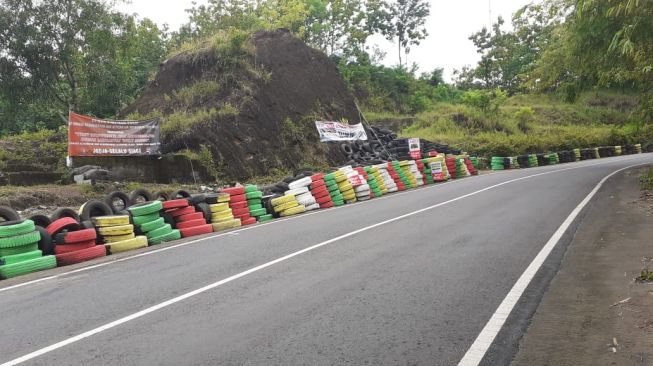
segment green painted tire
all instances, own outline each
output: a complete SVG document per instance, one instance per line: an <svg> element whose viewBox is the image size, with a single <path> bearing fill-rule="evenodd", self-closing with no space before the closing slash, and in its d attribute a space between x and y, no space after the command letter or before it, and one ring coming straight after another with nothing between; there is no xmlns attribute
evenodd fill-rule
<svg viewBox="0 0 653 366"><path fill-rule="evenodd" d="M165 220L165 219L161 217L153 221L151 221L140 226L140 228L143 233L147 233L164 227L166 225Z"/></svg>
<svg viewBox="0 0 653 366"><path fill-rule="evenodd" d="M140 226L150 222L158 220L158 219L162 217L160 216L159 212L157 212L147 215L139 216L135 217L134 216L132 220L134 225Z"/></svg>
<svg viewBox="0 0 653 366"><path fill-rule="evenodd" d="M171 232L165 235L153 238L149 240L150 245L157 245L162 243L181 239L181 234L179 230L172 230Z"/></svg>
<svg viewBox="0 0 653 366"><path fill-rule="evenodd" d="M256 210L250 211L250 215L253 217L258 217L263 216L267 214L267 212L265 208L261 208Z"/></svg>
<svg viewBox="0 0 653 366"><path fill-rule="evenodd" d="M35 231L35 223L31 220L22 220L24 221L11 225L0 226L0 238L4 238L17 236L21 235L28 234Z"/></svg>
<svg viewBox="0 0 653 366"><path fill-rule="evenodd" d="M38 243L41 239L41 234L37 231L32 231L32 232L15 236L10 237L0 238L0 248L10 248L23 246L34 243Z"/></svg>
<svg viewBox="0 0 653 366"><path fill-rule="evenodd" d="M254 205L249 205L248 207L251 213L252 210L253 211L262 209L264 207L260 204L252 204Z"/></svg>
<svg viewBox="0 0 653 366"><path fill-rule="evenodd" d="M135 205L128 208L134 217L141 216L150 215L157 212L161 211L163 207L161 201L151 201L153 202L148 202L141 204Z"/></svg>
<svg viewBox="0 0 653 366"><path fill-rule="evenodd" d="M43 255L41 250L34 251L18 254L0 257L0 265L9 265L22 262L28 260L30 260L41 257Z"/></svg>
<svg viewBox="0 0 653 366"><path fill-rule="evenodd" d="M268 215L264 215L257 218L258 222L265 222L270 221L274 219L274 216L271 214L266 214Z"/></svg>
<svg viewBox="0 0 653 366"><path fill-rule="evenodd" d="M171 233L173 230L170 224L164 224L163 226L151 231L146 233L146 236L151 240L158 237L165 236Z"/></svg>
<svg viewBox="0 0 653 366"><path fill-rule="evenodd" d="M6 279L43 270L54 268L57 266L56 257L52 255L48 256L42 257L24 261L18 263L0 266L0 278Z"/></svg>
<svg viewBox="0 0 653 366"><path fill-rule="evenodd" d="M247 200L260 199L261 199L263 195L262 192L258 191L254 191L256 192L252 192L246 193L246 196Z"/></svg>

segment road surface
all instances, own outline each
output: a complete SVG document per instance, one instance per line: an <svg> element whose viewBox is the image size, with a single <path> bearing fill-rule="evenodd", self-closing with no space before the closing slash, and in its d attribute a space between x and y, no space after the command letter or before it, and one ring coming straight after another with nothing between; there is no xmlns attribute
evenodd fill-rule
<svg viewBox="0 0 653 366"><path fill-rule="evenodd" d="M651 153L491 174L431 186L336 209L324 210L165 248L150 248L147 256L106 258L101 265L69 273L71 267L0 283L0 362L21 361L30 365L82 365L99 364L124 365L327 365L457 365L518 279L571 212L607 174L628 166L653 162ZM507 364L514 353L516 345L550 278L554 275L571 234L564 235L521 298L481 364Z"/></svg>

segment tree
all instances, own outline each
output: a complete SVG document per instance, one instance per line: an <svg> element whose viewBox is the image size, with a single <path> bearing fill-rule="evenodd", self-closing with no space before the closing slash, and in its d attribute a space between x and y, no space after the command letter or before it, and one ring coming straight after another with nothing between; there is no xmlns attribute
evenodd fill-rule
<svg viewBox="0 0 653 366"><path fill-rule="evenodd" d="M397 0L386 4L387 10L387 19L390 20L389 25L381 29L382 32L388 40L397 42L399 61L399 66L403 66L402 52L406 57L410 51L410 45L419 45L421 40L425 39L429 35L425 27L426 20L430 14L430 4L422 0Z"/></svg>

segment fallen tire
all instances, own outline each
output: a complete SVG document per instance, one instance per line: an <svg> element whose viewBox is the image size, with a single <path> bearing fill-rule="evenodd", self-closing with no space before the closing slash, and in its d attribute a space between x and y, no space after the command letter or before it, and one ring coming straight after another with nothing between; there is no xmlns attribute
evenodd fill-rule
<svg viewBox="0 0 653 366"><path fill-rule="evenodd" d="M33 221L36 226L40 226L44 228L50 225L52 221L49 216L43 215L34 215L30 217L27 219Z"/></svg>
<svg viewBox="0 0 653 366"><path fill-rule="evenodd" d="M154 199L150 191L140 188L134 190L129 193L129 199L130 205L138 204L141 203L145 203L153 201Z"/></svg>
<svg viewBox="0 0 653 366"><path fill-rule="evenodd" d="M186 199L174 199L176 200L171 200L163 202L162 205L162 209L165 210L169 210L188 207L189 205L188 200Z"/></svg>
<svg viewBox="0 0 653 366"><path fill-rule="evenodd" d="M34 259L13 264L0 266L0 278L6 279L26 274L48 269L55 268L57 264L55 256L50 255L43 257Z"/></svg>
<svg viewBox="0 0 653 366"><path fill-rule="evenodd" d="M76 221L80 221L80 218L77 212L69 208L57 208L50 217L52 222L53 222L62 218L72 218Z"/></svg>
<svg viewBox="0 0 653 366"><path fill-rule="evenodd" d="M80 210L80 214L79 216L81 221L92 220L92 218L103 216L110 216L114 215L113 210L105 203L101 201L94 200L90 200L84 204Z"/></svg>
<svg viewBox="0 0 653 366"><path fill-rule="evenodd" d="M148 241L147 237L143 236L138 236L136 238L119 242L112 243L104 245L109 255L110 254L115 254L128 251L148 247Z"/></svg>
<svg viewBox="0 0 653 366"><path fill-rule="evenodd" d="M195 236L208 234L213 232L213 226L209 224L204 224L204 225L192 227L181 229L179 229L180 235L184 238Z"/></svg>
<svg viewBox="0 0 653 366"><path fill-rule="evenodd" d="M106 195L104 201L112 210L116 214L128 208L130 203L130 199L128 195L122 192L116 191L110 193Z"/></svg>
<svg viewBox="0 0 653 366"><path fill-rule="evenodd" d="M71 265L106 256L107 252L106 248L100 245L96 245L96 246L86 249L64 254L60 254L56 255L57 266L64 266Z"/></svg>

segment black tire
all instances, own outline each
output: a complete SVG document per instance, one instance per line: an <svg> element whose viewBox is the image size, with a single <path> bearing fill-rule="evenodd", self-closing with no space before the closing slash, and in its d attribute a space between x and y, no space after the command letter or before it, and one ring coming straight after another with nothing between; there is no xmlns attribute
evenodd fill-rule
<svg viewBox="0 0 653 366"><path fill-rule="evenodd" d="M163 219L164 217L164 222L171 225L172 229L176 229L176 222L174 218L170 213L166 212L162 212L160 215Z"/></svg>
<svg viewBox="0 0 653 366"><path fill-rule="evenodd" d="M279 183L275 186L281 190L281 194L282 193L286 191L289 190L289 183L287 182L281 182L283 183Z"/></svg>
<svg viewBox="0 0 653 366"><path fill-rule="evenodd" d="M151 202L153 199L152 193L145 189L140 188L132 191L129 195L129 199L130 205L132 205L145 202Z"/></svg>
<svg viewBox="0 0 653 366"><path fill-rule="evenodd" d="M0 206L0 219L3 219L3 221L18 221L21 219L19 214L13 209L10 207L4 206Z"/></svg>
<svg viewBox="0 0 653 366"><path fill-rule="evenodd" d="M81 229L94 229L95 227L92 221L88 220L84 220L86 221L82 221L80 224Z"/></svg>
<svg viewBox="0 0 653 366"><path fill-rule="evenodd" d="M122 192L117 191L109 193L105 197L104 202L112 209L114 213L118 214L118 212L125 210L129 207L131 200L129 196Z"/></svg>
<svg viewBox="0 0 653 366"><path fill-rule="evenodd" d="M194 205L197 212L202 212L207 223L210 223L212 220L212 213L210 208L208 204L204 202L202 202L195 205Z"/></svg>
<svg viewBox="0 0 653 366"><path fill-rule="evenodd" d="M36 225L45 228L50 225L52 221L48 216L44 215L34 215L30 217L29 216L29 220L33 221Z"/></svg>
<svg viewBox="0 0 653 366"><path fill-rule="evenodd" d="M50 255L54 255L54 244L52 238L45 228L40 226L36 226L36 230L41 234L41 238L38 243L38 247L42 252L43 256Z"/></svg>
<svg viewBox="0 0 653 366"><path fill-rule="evenodd" d="M184 190L175 190L170 196L170 200L181 199L186 198L190 198L191 196L192 195L188 192Z"/></svg>
<svg viewBox="0 0 653 366"><path fill-rule="evenodd" d="M287 177L282 180L282 182L283 182L288 184L296 180L295 177Z"/></svg>
<svg viewBox="0 0 653 366"><path fill-rule="evenodd" d="M210 205L215 204L219 203L218 202L219 195L217 194L211 193L205 195L205 202Z"/></svg>
<svg viewBox="0 0 653 366"><path fill-rule="evenodd" d="M74 219L79 222L80 221L80 217L78 213L74 210L69 208L59 208L54 211L50 217L51 221L53 222L57 220L65 217L69 217Z"/></svg>
<svg viewBox="0 0 653 366"><path fill-rule="evenodd" d="M81 214L80 212L80 217L81 221L90 221L92 217L110 216L114 214L112 209L105 202L94 200L92 200L85 203L83 207Z"/></svg>
<svg viewBox="0 0 653 366"><path fill-rule="evenodd" d="M154 200L158 200L163 202L168 201L170 200L170 196L165 192L160 191L153 194L153 198Z"/></svg>
<svg viewBox="0 0 653 366"><path fill-rule="evenodd" d="M340 149L343 154L345 155L349 155L353 153L354 152L352 147L351 145L347 143L344 143L340 145Z"/></svg>
<svg viewBox="0 0 653 366"><path fill-rule="evenodd" d="M206 196L203 194L195 194L188 198L189 204L194 206L199 204L201 203L205 203L206 201Z"/></svg>

